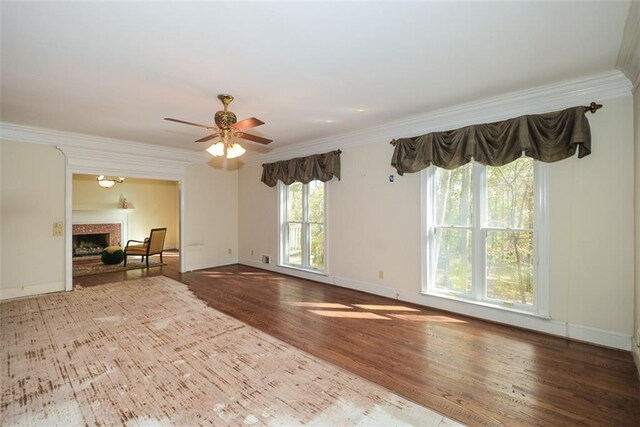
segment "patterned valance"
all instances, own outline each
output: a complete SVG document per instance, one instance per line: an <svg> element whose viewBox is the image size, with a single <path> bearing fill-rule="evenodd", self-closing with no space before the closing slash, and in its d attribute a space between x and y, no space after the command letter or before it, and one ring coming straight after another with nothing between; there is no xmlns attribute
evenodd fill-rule
<svg viewBox="0 0 640 427"><path fill-rule="evenodd" d="M308 183L313 180L319 180L325 182L331 180L334 176L340 179L340 150L336 150L327 153L314 155L275 162L262 164L263 170L261 181L272 188L276 185L278 180L282 181L286 185L296 182Z"/></svg>
<svg viewBox="0 0 640 427"><path fill-rule="evenodd" d="M392 141L395 147L391 163L401 176L404 172L417 172L431 165L447 169L454 169L473 160L485 165L502 166L524 155L543 162L554 162L573 156L578 150L578 159L591 154L591 139L589 123L585 115L585 107L580 106L556 112L536 115L527 115L499 122L469 126L450 131L432 133L412 138L404 138Z"/></svg>

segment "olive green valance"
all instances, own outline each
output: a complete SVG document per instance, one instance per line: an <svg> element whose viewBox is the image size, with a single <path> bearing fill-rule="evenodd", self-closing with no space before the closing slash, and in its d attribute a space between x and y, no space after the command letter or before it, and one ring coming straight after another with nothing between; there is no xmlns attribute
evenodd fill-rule
<svg viewBox="0 0 640 427"><path fill-rule="evenodd" d="M263 171L261 181L272 188L276 185L278 180L282 181L286 185L296 182L308 183L313 180L319 180L325 182L331 180L334 176L340 179L340 149L326 153L308 156L270 163L263 164Z"/></svg>
<svg viewBox="0 0 640 427"><path fill-rule="evenodd" d="M556 112L536 115L528 115L493 123L468 126L451 131L435 132L412 138L404 138L391 141L395 148L391 162L401 176L405 172L417 172L431 165L447 169L454 169L474 160L482 164L492 166L501 166L511 162L524 155L543 162L554 162L573 156L577 150L579 159L591 154L591 139L589 123L585 115L587 107L580 106Z"/></svg>

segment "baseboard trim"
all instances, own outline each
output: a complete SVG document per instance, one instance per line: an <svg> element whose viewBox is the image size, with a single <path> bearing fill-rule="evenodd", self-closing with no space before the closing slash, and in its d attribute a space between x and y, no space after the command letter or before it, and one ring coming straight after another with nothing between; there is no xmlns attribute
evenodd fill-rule
<svg viewBox="0 0 640 427"><path fill-rule="evenodd" d="M632 350L632 355L637 371L638 377L640 380L640 352L636 349L637 350Z"/></svg>
<svg viewBox="0 0 640 427"><path fill-rule="evenodd" d="M185 267L185 271L182 271L181 273L194 271L201 270L229 265L240 263L237 258L226 258L224 259L220 259L205 263L195 264L187 264Z"/></svg>
<svg viewBox="0 0 640 427"><path fill-rule="evenodd" d="M326 275L298 270L291 268L282 267L274 264L266 264L259 261L247 258L240 258L238 262L240 264L249 266L274 272L287 275L309 280L334 285L335 283L331 277Z"/></svg>
<svg viewBox="0 0 640 427"><path fill-rule="evenodd" d="M253 259L240 258L239 263L245 265L305 279L338 286L406 302L456 313L472 317L544 333L587 343L629 351L631 350L631 335L580 325L573 324L551 319L514 312L507 311L424 295L419 292L414 294L405 292L389 286L364 282L336 276L324 276L262 263Z"/></svg>
<svg viewBox="0 0 640 427"><path fill-rule="evenodd" d="M632 351L632 335L620 333L586 326L582 325L568 324L568 333L567 338L591 343L627 351ZM558 323L563 323L554 321Z"/></svg>
<svg viewBox="0 0 640 427"><path fill-rule="evenodd" d="M49 293L65 291L65 284L63 280L59 282L52 282L26 286L22 286L0 289L0 300L6 300L26 297Z"/></svg>
<svg viewBox="0 0 640 427"><path fill-rule="evenodd" d="M486 320L509 325L584 342L629 351L631 350L631 335L565 322L549 318L523 313L486 307L468 303L421 294L416 297L407 299L414 303Z"/></svg>

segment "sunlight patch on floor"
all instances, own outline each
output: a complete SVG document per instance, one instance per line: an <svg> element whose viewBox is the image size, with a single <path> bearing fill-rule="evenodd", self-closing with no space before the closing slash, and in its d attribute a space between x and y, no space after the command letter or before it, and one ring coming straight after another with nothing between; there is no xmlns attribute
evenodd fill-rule
<svg viewBox="0 0 640 427"><path fill-rule="evenodd" d="M207 277L213 277L236 276L269 276L265 273L255 272L233 272L217 271L213 272L209 271L205 271L201 272L197 272L200 274Z"/></svg>
<svg viewBox="0 0 640 427"><path fill-rule="evenodd" d="M414 314L389 314L387 315L401 320L427 322L452 323L468 323L465 321L445 316L424 315Z"/></svg>
<svg viewBox="0 0 640 427"><path fill-rule="evenodd" d="M393 320L391 319L374 313L351 311L342 311L320 310L308 310L312 313L323 316L327 317L346 318L367 319L386 320Z"/></svg>
<svg viewBox="0 0 640 427"><path fill-rule="evenodd" d="M395 311L404 311L419 312L419 310L413 308L397 305L382 305L360 304L354 304L354 306L367 310L371 310L376 311L374 310Z"/></svg>
<svg viewBox="0 0 640 427"><path fill-rule="evenodd" d="M349 309L353 308L343 304L336 303L314 302L286 302L286 304L299 307L303 307L324 308L330 308Z"/></svg>

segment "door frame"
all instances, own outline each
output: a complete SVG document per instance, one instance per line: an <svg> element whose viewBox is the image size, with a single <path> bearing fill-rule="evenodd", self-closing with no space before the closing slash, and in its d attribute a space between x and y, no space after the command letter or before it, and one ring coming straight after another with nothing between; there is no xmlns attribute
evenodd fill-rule
<svg viewBox="0 0 640 427"><path fill-rule="evenodd" d="M65 271L65 291L73 290L72 240L73 206L73 174L94 174L99 175L122 176L133 178L156 179L174 181L178 182L179 200L179 220L180 272L185 272L187 263L186 259L184 234L185 198L186 163L180 167L167 169L161 164L152 164L147 160L146 166L143 170L123 164L117 165L112 162L107 162L104 167L97 167L95 162L78 159L74 163L72 154L71 158L63 148L59 147L66 157L65 178L65 225Z"/></svg>

